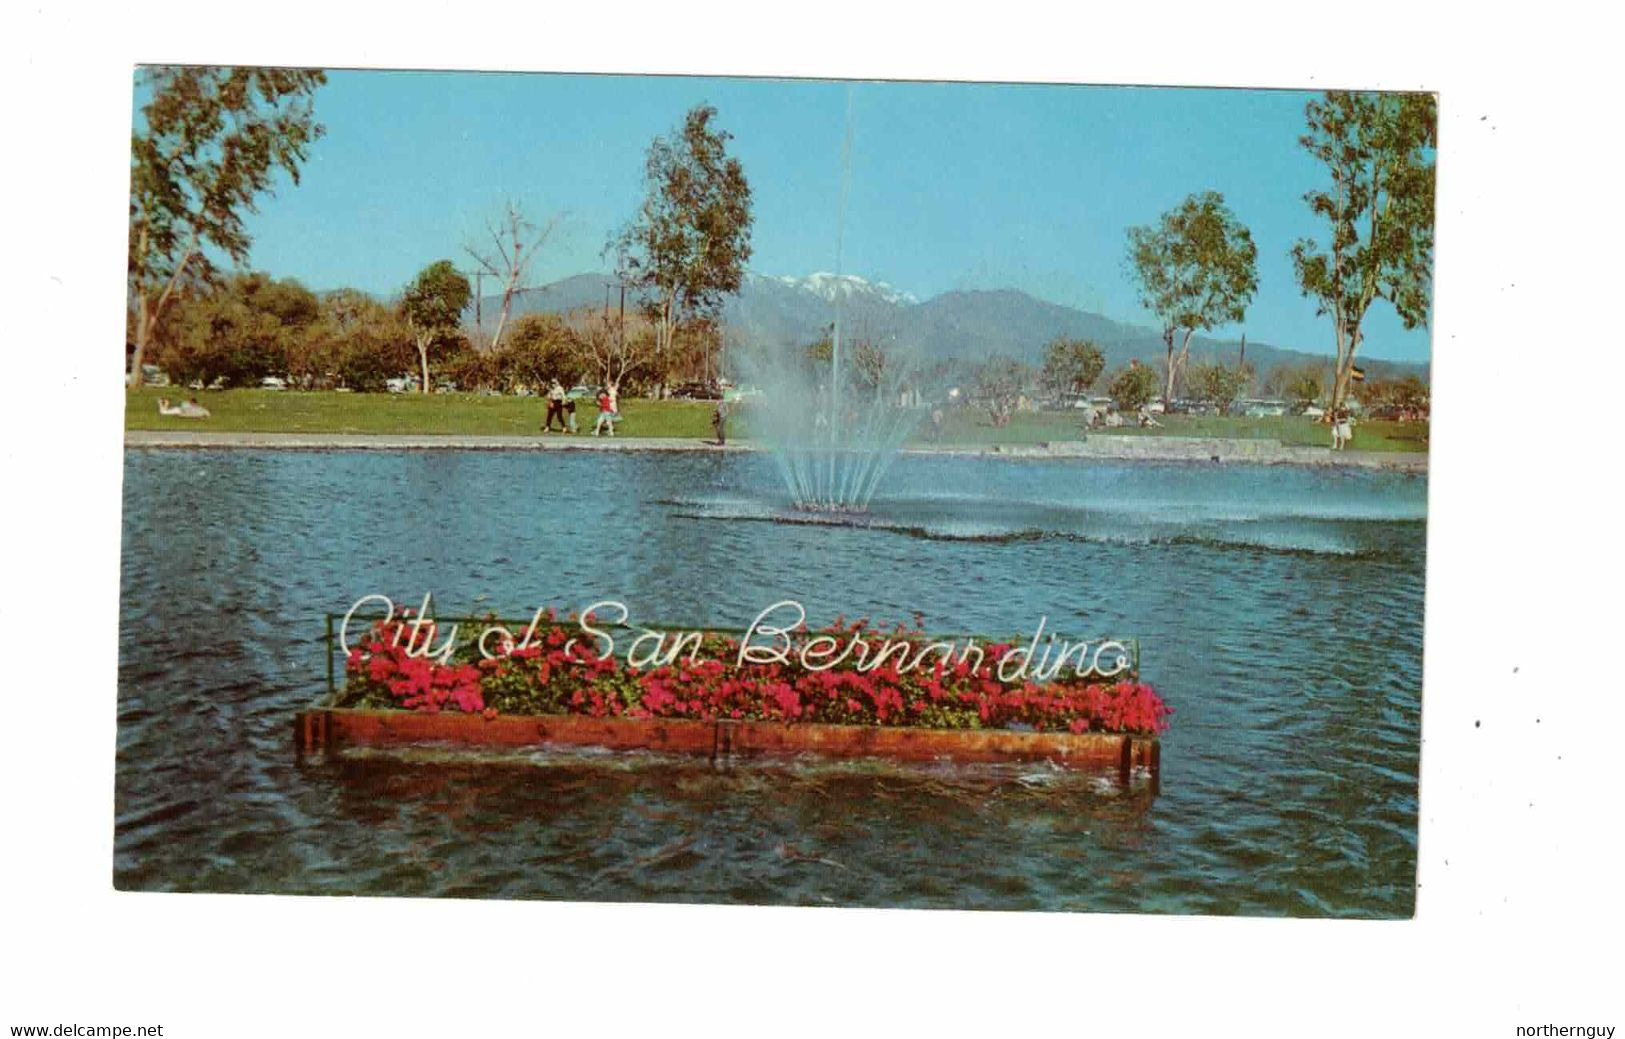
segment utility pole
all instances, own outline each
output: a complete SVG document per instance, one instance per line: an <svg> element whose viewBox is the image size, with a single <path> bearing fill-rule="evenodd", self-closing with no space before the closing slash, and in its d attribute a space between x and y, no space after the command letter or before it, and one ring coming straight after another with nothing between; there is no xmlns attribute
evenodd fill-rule
<svg viewBox="0 0 1625 1039"><path fill-rule="evenodd" d="M478 334L483 332L482 320L483 270L467 271L458 270L458 273L466 277L473 277L475 281L474 293L476 342L479 342Z"/></svg>

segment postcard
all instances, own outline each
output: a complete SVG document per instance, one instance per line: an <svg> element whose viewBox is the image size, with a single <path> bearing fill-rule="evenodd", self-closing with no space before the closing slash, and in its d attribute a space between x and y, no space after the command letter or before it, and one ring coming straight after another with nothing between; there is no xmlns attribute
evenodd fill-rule
<svg viewBox="0 0 1625 1039"><path fill-rule="evenodd" d="M114 884L139 891L1409 919L1416 903L1438 100L1423 93L149 66L137 69L132 114Z"/></svg>

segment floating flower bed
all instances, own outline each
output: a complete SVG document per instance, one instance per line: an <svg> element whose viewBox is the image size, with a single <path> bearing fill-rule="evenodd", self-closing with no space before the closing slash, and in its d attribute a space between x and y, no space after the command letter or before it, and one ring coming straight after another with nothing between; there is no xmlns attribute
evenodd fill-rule
<svg viewBox="0 0 1625 1039"><path fill-rule="evenodd" d="M497 716L578 716L603 719L667 719L703 722L762 722L950 730L1002 730L1154 736L1166 730L1172 711L1148 684L1059 668L1043 681L1000 678L1002 661L1019 647L993 642L975 656L954 654L918 631L874 628L862 621L797 633L820 651L811 664L806 654L785 654L764 663L742 654L739 639L720 633L699 633L666 663L640 668L613 654L600 654L592 640L548 616L519 639L505 636L494 650L471 644L429 656L436 625L398 619L375 624L345 659L345 684L333 707ZM879 655L867 651L878 636L893 650Z"/></svg>

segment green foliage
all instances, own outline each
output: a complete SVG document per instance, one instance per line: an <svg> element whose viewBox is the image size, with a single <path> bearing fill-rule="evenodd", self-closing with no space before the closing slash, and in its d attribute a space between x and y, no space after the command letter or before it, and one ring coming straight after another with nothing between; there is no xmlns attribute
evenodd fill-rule
<svg viewBox="0 0 1625 1039"><path fill-rule="evenodd" d="M506 392L511 389L501 369L497 353L488 349L471 348L457 353L441 364L441 374L455 384L461 392L490 391Z"/></svg>
<svg viewBox="0 0 1625 1039"><path fill-rule="evenodd" d="M847 335L842 337L843 392L860 393L866 400L899 388L917 372L906 357L901 357L867 334ZM819 339L804 346L800 354L800 362L813 381L820 386L828 386L834 357L833 324L825 328Z"/></svg>
<svg viewBox="0 0 1625 1039"><path fill-rule="evenodd" d="M457 271L451 260L439 260L423 269L407 287L401 300L402 312L415 329L438 333L458 327L462 313L471 300L471 290L467 278Z"/></svg>
<svg viewBox="0 0 1625 1039"><path fill-rule="evenodd" d="M870 338L858 338L850 343L850 361L843 359L843 366L850 363L849 376L854 387L872 396L879 395L894 387L899 373L899 362L891 353Z"/></svg>
<svg viewBox="0 0 1625 1039"><path fill-rule="evenodd" d="M497 369L503 382L510 388L522 385L540 391L554 378L567 387L592 374L587 359L581 350L575 333L563 319L553 314L529 314L521 317L513 326L496 358Z"/></svg>
<svg viewBox="0 0 1625 1039"><path fill-rule="evenodd" d="M1430 305L1437 134L1437 99L1431 94L1384 94L1331 91L1306 106L1308 130L1299 143L1326 167L1332 187L1308 192L1304 197L1312 212L1327 223L1329 236L1324 247L1314 239L1301 239L1290 250L1301 293L1315 300L1318 313L1333 317L1337 365L1332 404L1340 405L1361 338L1363 320L1374 299L1387 299L1407 329L1426 325Z"/></svg>
<svg viewBox="0 0 1625 1039"><path fill-rule="evenodd" d="M1285 384L1284 395L1292 403L1302 406L1312 404L1321 399L1324 393L1324 384L1319 375L1313 372L1301 372Z"/></svg>
<svg viewBox="0 0 1625 1039"><path fill-rule="evenodd" d="M589 338L596 329L579 327L566 317L549 313L534 313L522 316L510 326L499 348L492 350L469 350L459 355L443 370L462 389L492 389L507 393L527 388L534 393L543 393L554 378L567 387L586 380L601 381Z"/></svg>
<svg viewBox="0 0 1625 1039"><path fill-rule="evenodd" d="M309 380L298 380L302 386L308 381L320 384L333 380L355 391L370 392L384 390L386 381L412 369L414 358L412 331L400 313L355 290L342 289L328 295L322 302L321 336L311 350L312 356L302 364L290 361L290 373L301 367L307 370Z"/></svg>
<svg viewBox="0 0 1625 1039"><path fill-rule="evenodd" d="M218 381L229 386L250 385L266 376L287 373L289 355L299 353L320 316L315 296L292 278L277 282L262 272L236 275L214 292L184 302L177 312L171 338L162 344L157 359L173 379L184 384L197 380L208 386Z"/></svg>
<svg viewBox="0 0 1625 1039"><path fill-rule="evenodd" d="M1129 232L1129 261L1140 285L1141 303L1170 328L1208 331L1218 325L1241 321L1257 286L1255 249L1248 229L1235 218L1219 192L1207 191L1187 197L1177 208L1164 214L1158 225L1132 227Z"/></svg>
<svg viewBox="0 0 1625 1039"><path fill-rule="evenodd" d="M466 341L459 327L462 312L469 304L472 294L468 279L457 271L451 260L440 260L424 268L404 290L400 310L412 329L418 356L420 389L429 393L431 366L438 360L448 359L466 348Z"/></svg>
<svg viewBox="0 0 1625 1039"><path fill-rule="evenodd" d="M1129 232L1128 264L1140 287L1140 301L1161 323L1167 353L1164 396L1171 396L1177 376L1188 357L1190 339L1196 331L1208 331L1222 324L1241 322L1257 288L1256 251L1248 229L1237 220L1219 192L1207 191L1187 197L1178 207L1164 214L1157 225L1132 227ZM1176 332L1183 331L1183 341L1176 355L1174 341Z"/></svg>
<svg viewBox="0 0 1625 1039"><path fill-rule="evenodd" d="M152 95L131 138L131 182L127 282L136 340L135 377L139 381L143 353L165 311L184 288L215 285L219 275L210 252L240 264L246 261L251 241L242 220L260 196L271 192L274 173L280 168L296 183L311 145L324 131L314 120L311 99L326 77L320 70L294 69L153 66L140 73Z"/></svg>
<svg viewBox="0 0 1625 1039"><path fill-rule="evenodd" d="M254 384L267 375L286 376L291 385L307 388L344 387L359 391L382 390L386 380L412 370L415 356L412 333L401 314L354 289L340 289L319 299L293 279L275 280L260 272L233 276L209 294L181 296L158 329L154 359L176 382L241 386Z"/></svg>
<svg viewBox="0 0 1625 1039"><path fill-rule="evenodd" d="M1308 362L1299 364L1285 363L1274 365L1262 384L1262 391L1267 395L1281 398L1300 406L1311 404L1322 400L1330 379L1332 367L1329 362Z"/></svg>
<svg viewBox="0 0 1625 1039"><path fill-rule="evenodd" d="M833 351L832 331L827 331L816 341L804 347L805 358L811 367L817 371L832 363Z"/></svg>
<svg viewBox="0 0 1625 1039"><path fill-rule="evenodd" d="M611 243L620 279L644 293L650 318L657 323L656 365L665 364L676 327L688 318L714 314L725 296L738 291L751 253L751 190L739 160L725 153L730 134L714 126L717 110L711 105L697 105L688 112L680 128L653 139L645 158L645 195L638 212Z"/></svg>
<svg viewBox="0 0 1625 1039"><path fill-rule="evenodd" d="M823 329L818 339L803 346L801 359L805 370L816 385L827 385L833 361L833 324L828 324Z"/></svg>
<svg viewBox="0 0 1625 1039"><path fill-rule="evenodd" d="M978 709L945 705L938 703L930 703L920 708L916 717L916 724L922 728L945 729L980 729L982 725Z"/></svg>
<svg viewBox="0 0 1625 1039"><path fill-rule="evenodd" d="M1154 370L1147 365L1131 365L1120 370L1109 385L1108 392L1120 411L1136 411L1147 404L1156 396L1158 389L1158 379Z"/></svg>
<svg viewBox="0 0 1625 1039"><path fill-rule="evenodd" d="M1428 387L1416 375L1408 375L1401 379L1374 380L1361 384L1356 396L1369 411L1391 410L1410 414L1426 413L1430 404L1430 393Z"/></svg>
<svg viewBox="0 0 1625 1039"><path fill-rule="evenodd" d="M976 376L976 395L987 406L995 427L1010 423L1018 399L1032 382L1033 374L1029 366L1003 355L990 358L978 368Z"/></svg>
<svg viewBox="0 0 1625 1039"><path fill-rule="evenodd" d="M1186 378L1187 391L1199 399L1215 403L1223 410L1228 409L1251 383L1251 372L1218 362L1193 365Z"/></svg>
<svg viewBox="0 0 1625 1039"><path fill-rule="evenodd" d="M1045 389L1053 394L1085 392L1100 378L1105 366L1104 356L1098 345L1089 340L1058 337L1045 348L1040 380Z"/></svg>

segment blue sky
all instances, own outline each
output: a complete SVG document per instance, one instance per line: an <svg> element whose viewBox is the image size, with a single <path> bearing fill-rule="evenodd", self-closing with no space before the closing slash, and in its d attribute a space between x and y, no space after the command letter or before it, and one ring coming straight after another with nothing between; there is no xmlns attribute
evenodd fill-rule
<svg viewBox="0 0 1625 1039"><path fill-rule="evenodd" d="M1259 289L1244 325L1219 330L1219 334L1330 354L1331 326L1296 289L1287 250L1303 234L1326 238L1301 199L1322 180L1319 168L1297 144L1307 92L860 82L853 87L853 161L843 271L887 282L922 299L956 288L1017 288L1046 299L1149 325L1123 267L1126 228L1151 221L1195 190L1219 190L1252 233L1259 250ZM317 118L326 126L297 187L283 183L247 222L255 241L251 265L323 290L345 285L393 293L426 263L442 257L464 260L463 247L510 196L535 215L559 214L558 228L533 269L539 282L607 267L600 254L607 237L634 211L640 197L643 153L652 137L673 127L689 107L704 100L715 105L754 190L753 271L774 276L834 269L847 85L833 82L688 78L340 71L316 95ZM1428 359L1428 331L1406 332L1380 300L1369 320L1364 355L1401 360Z"/></svg>

